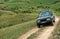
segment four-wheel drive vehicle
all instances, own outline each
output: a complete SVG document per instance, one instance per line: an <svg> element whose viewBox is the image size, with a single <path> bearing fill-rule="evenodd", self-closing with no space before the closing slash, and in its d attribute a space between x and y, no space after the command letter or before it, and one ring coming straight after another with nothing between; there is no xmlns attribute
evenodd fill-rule
<svg viewBox="0 0 60 39"><path fill-rule="evenodd" d="M40 13L37 19L37 27L41 27L39 26L46 23L50 23L52 26L54 21L55 23L55 17L52 12L48 10L49 11L44 11Z"/></svg>

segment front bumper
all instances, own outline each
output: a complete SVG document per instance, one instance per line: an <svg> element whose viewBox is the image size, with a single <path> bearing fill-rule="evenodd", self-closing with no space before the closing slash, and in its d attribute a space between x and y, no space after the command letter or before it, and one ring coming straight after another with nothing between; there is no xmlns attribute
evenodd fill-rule
<svg viewBox="0 0 60 39"><path fill-rule="evenodd" d="M48 20L48 21L37 22L37 24L43 24L52 22L52 20Z"/></svg>

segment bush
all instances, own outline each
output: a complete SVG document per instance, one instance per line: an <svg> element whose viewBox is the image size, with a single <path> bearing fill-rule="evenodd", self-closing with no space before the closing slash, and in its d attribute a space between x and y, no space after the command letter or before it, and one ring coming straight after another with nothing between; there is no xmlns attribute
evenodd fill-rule
<svg viewBox="0 0 60 39"><path fill-rule="evenodd" d="M23 13L32 13L32 10L25 10L23 11L21 12Z"/></svg>
<svg viewBox="0 0 60 39"><path fill-rule="evenodd" d="M37 8L44 8L44 6L37 6Z"/></svg>
<svg viewBox="0 0 60 39"><path fill-rule="evenodd" d="M51 8L49 6L45 6L45 8Z"/></svg>
<svg viewBox="0 0 60 39"><path fill-rule="evenodd" d="M60 11L60 8L57 8L56 11Z"/></svg>
<svg viewBox="0 0 60 39"><path fill-rule="evenodd" d="M55 4L59 2L60 2L60 1L56 1L51 4Z"/></svg>

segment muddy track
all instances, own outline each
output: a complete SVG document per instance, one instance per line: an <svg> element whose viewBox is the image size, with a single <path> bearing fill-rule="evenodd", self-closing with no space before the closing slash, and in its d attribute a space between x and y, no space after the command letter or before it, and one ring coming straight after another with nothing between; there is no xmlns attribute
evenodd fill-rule
<svg viewBox="0 0 60 39"><path fill-rule="evenodd" d="M33 39L48 39L48 38L56 26L59 20L58 16L57 18L56 16L56 23L55 21L54 26L49 26L48 28L42 29L44 30L40 33L42 34L40 34L36 37ZM38 31L40 29L36 27L32 29L27 32L18 38L19 39L26 39L32 34Z"/></svg>

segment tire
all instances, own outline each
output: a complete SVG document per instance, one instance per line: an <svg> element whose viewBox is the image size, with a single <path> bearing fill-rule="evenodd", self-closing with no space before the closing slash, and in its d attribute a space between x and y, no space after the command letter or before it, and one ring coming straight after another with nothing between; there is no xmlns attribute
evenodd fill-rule
<svg viewBox="0 0 60 39"><path fill-rule="evenodd" d="M52 27L54 25L52 20L51 25Z"/></svg>
<svg viewBox="0 0 60 39"><path fill-rule="evenodd" d="M54 16L53 21L55 24L55 18Z"/></svg>
<svg viewBox="0 0 60 39"><path fill-rule="evenodd" d="M40 28L40 24L37 24L37 27Z"/></svg>
<svg viewBox="0 0 60 39"><path fill-rule="evenodd" d="M52 21L55 23L55 20Z"/></svg>

